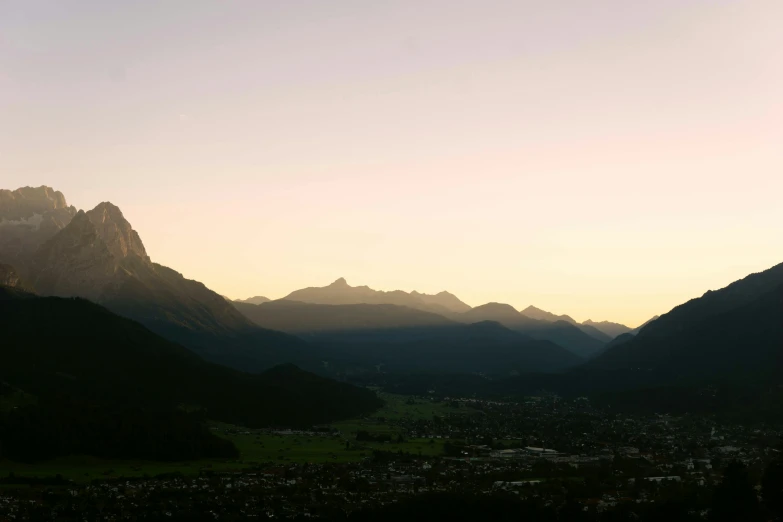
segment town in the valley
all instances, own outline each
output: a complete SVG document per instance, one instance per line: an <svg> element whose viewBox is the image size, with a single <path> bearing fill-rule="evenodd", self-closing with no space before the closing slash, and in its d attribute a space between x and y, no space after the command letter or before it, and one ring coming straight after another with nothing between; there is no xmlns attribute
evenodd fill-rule
<svg viewBox="0 0 783 522"><path fill-rule="evenodd" d="M343 517L360 510L378 508L415 496L436 492L513 496L555 510L568 506L595 520L614 512L634 513L662 500L683 502L695 519L707 516L715 489L729 463L740 463L760 496L760 480L770 462L780 458L779 431L768 425L733 424L707 415L627 415L594 406L587 398L565 399L551 395L511 401L385 395L388 406L370 417L304 430L276 429L254 430L228 425L213 425L212 430L234 441L243 453L240 461L205 463L172 463L171 468L147 469L140 465L122 469L122 463L90 463L88 467L28 467L20 471L0 470L0 520L140 520L207 514L214 519Z"/></svg>

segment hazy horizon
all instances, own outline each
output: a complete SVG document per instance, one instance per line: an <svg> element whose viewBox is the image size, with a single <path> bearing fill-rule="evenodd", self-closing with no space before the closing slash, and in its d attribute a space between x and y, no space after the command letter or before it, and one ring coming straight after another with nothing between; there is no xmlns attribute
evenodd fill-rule
<svg viewBox="0 0 783 522"><path fill-rule="evenodd" d="M496 300L521 309L531 305L579 320L611 320L635 326L687 300L783 261L783 175L783 68L780 64L782 3L778 1L663 0L652 3L619 1L489 2L404 1L384 4L349 1L115 3L88 0L71 2L35 1L0 7L0 188L47 185L63 192L69 203L86 210L105 200L118 205L140 235L152 259L235 299L259 295L277 299L300 287L324 286L339 278L379 290L449 291L473 306Z"/></svg>

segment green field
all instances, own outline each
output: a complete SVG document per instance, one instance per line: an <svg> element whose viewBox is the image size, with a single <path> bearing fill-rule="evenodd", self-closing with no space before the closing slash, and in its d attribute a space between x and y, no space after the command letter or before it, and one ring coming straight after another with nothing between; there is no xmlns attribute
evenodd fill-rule
<svg viewBox="0 0 783 522"><path fill-rule="evenodd" d="M337 422L331 425L340 433L319 435L284 435L221 424L211 426L215 433L232 441L241 452L238 460L206 460L172 463L105 460L82 456L73 456L35 464L24 464L0 460L0 478L13 472L18 476L31 476L44 477L60 475L71 480L82 482L105 478L154 476L159 474L178 472L188 475L198 475L202 470L221 471L237 471L268 463L291 463L356 462L370 456L373 450L397 451L426 456L440 455L443 451L443 440L413 439L399 443L357 442L354 435L361 430L376 434L386 433L396 438L400 431L393 424L404 419L428 419L449 414L472 414L472 410L466 408L454 409L447 404L380 393L386 404L383 408L365 418Z"/></svg>
<svg viewBox="0 0 783 522"><path fill-rule="evenodd" d="M19 407L23 407L28 405L32 405L36 403L36 398L21 391L16 390L11 393L4 394L0 394L0 412L9 412L12 408Z"/></svg>

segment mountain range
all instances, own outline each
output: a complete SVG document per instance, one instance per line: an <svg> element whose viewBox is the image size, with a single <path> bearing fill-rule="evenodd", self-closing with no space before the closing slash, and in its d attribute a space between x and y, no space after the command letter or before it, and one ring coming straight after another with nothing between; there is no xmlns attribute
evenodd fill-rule
<svg viewBox="0 0 783 522"><path fill-rule="evenodd" d="M474 309L446 291L433 295L416 292L392 291L387 292L374 290L366 286L351 287L343 277L324 287L310 287L292 292L280 300L322 305L353 305L364 304L400 306L436 314L455 322L468 323L488 320L498 322L509 328L526 334L534 339L551 341L571 351L580 358L588 358L598 354L615 336L611 334L619 328L626 332L632 329L614 323L598 323L603 329L589 323L580 324L567 315L559 316L532 306L519 312L510 305L499 303L488 303ZM275 328L273 324L287 314L286 322L298 324L297 331L307 330L308 319L295 317L297 313L304 312L301 308L278 309L274 310L275 320L271 318L272 308L262 309L268 317L259 310L253 313L251 309L241 307L248 301L234 301L240 310L261 326ZM398 322L398 326L413 326L422 318L416 318L408 325ZM363 327L383 326L382 322L377 324L370 322ZM295 330L289 327L278 328L290 332Z"/></svg>
<svg viewBox="0 0 783 522"><path fill-rule="evenodd" d="M529 371L561 371L583 362L582 358L551 342L534 338L506 327L495 321L456 321L434 313L399 305L377 304L327 305L297 302L284 299L255 305L234 303L240 311L261 326L297 335L316 347L320 355L335 371L354 372L362 369L383 367L384 371L406 371L424 368L445 371L502 373Z"/></svg>
<svg viewBox="0 0 783 522"><path fill-rule="evenodd" d="M310 425L371 411L379 404L373 393L311 374L285 364L259 374L250 374L205 361L190 351L155 334L137 322L119 316L87 300L46 297L15 293L0 287L0 324L3 334L3 349L0 353L0 380L38 396L48 394L56 389L97 397L114 397L118 400L193 405L208 411L213 419L252 426L287 425ZM290 379L280 379L287 373Z"/></svg>
<svg viewBox="0 0 783 522"><path fill-rule="evenodd" d="M619 336L634 331L630 328L622 324L608 321L595 322L589 319L582 323L583 326L590 326L602 332L613 339Z"/></svg>
<svg viewBox="0 0 783 522"><path fill-rule="evenodd" d="M388 304L411 307L415 309L447 315L457 313L462 313L470 309L470 306L462 302L454 295L444 291L433 295L425 294L414 291L410 293L402 291L377 291L365 286L351 287L344 278L339 278L329 285L324 287L311 287L294 291L282 299L286 300L317 304L337 305L348 304Z"/></svg>
<svg viewBox="0 0 783 522"><path fill-rule="evenodd" d="M0 287L0 329L3 343L0 352L0 383L35 398L34 404L14 411L8 419L0 419L0 436L4 456L23 458L27 455L39 458L81 453L114 458L194 458L226 455L224 444L201 428L201 417L248 426L307 426L368 413L380 407L380 402L371 391L310 374L290 365L276 367L259 374L250 374L207 362L183 347L162 338L136 322L118 316L87 300L36 296L7 287ZM197 417L183 416L182 406L199 413Z"/></svg>
<svg viewBox="0 0 783 522"><path fill-rule="evenodd" d="M304 368L323 371L332 354L302 341L300 336L315 342L314 330L331 330L331 343L337 326L347 331L355 328L376 330L376 340L391 329L445 326L458 329L460 325L488 320L496 321L525 336L513 339L517 344L538 340L549 341L565 348L578 356L525 357L532 364L528 369L515 363L519 370L564 369L599 351L608 339L594 339L566 321L551 323L526 319L517 313L518 321L505 321L503 317L483 316L448 291L432 295L416 292L381 292L365 287L350 287L342 277L326 287L299 290L272 304L259 296L242 302L231 302L198 282L186 279L176 271L153 262L140 237L118 207L106 201L85 212L68 205L63 194L47 187L27 188L2 192L0 208L0 261L15 269L17 279L26 281L25 287L43 296L82 297L97 303L122 316L138 321L154 332L186 347L208 360L248 371L261 371L277 364L293 362ZM282 303L301 302L313 304L332 305L362 305L366 308L316 310L298 305L285 308ZM438 331L431 334L447 345L458 344L455 336ZM491 342L506 345L508 337L505 332L495 331L499 338ZM255 302L266 306L254 312ZM486 329L482 339L491 337Z"/></svg>
<svg viewBox="0 0 783 522"><path fill-rule="evenodd" d="M47 187L0 192L0 261L13 266L36 293L43 296L82 297L103 305L122 316L137 320L152 330L191 349L209 360L252 371L259 371L284 362L300 362L315 365L305 343L292 336L259 328L235 309L233 305L201 283L187 279L174 270L151 261L140 237L116 206L105 201L86 213L68 206L63 195Z"/></svg>
<svg viewBox="0 0 783 522"><path fill-rule="evenodd" d="M490 303L473 308L464 314L461 319L466 322L487 321L495 321L511 329L525 334L534 339L547 340L557 344L569 350L581 358L589 358L600 352L606 343L605 340L597 339L584 332L576 325L566 321L560 320L553 322L545 320L531 318L518 311L510 305L499 303Z"/></svg>
<svg viewBox="0 0 783 522"><path fill-rule="evenodd" d="M343 277L324 287L310 287L292 292L282 299L308 303L329 305L352 304L387 304L403 306L440 314L448 318L461 321L459 314L467 314L472 308L454 295L445 291L432 295L417 292L391 291L378 291L365 286L351 287ZM557 315L531 305L519 312L527 318L550 323L563 322L573 325L592 337L606 344L618 335L631 331L630 327L606 321L598 323L589 320L580 324L568 315ZM242 303L260 304L269 300L265 298L253 298L258 300L252 303L250 299L235 301Z"/></svg>
<svg viewBox="0 0 783 522"><path fill-rule="evenodd" d="M587 362L559 375L530 374L487 383L474 380L463 380L474 393L479 389L490 394L525 394L543 390L574 396L592 395L621 407L634 410L690 412L726 412L750 420L778 419L783 412L781 389L783 382L783 263L760 273L752 274L721 289L707 292L648 322L634 335L630 332L618 336L602 353ZM434 378L427 378L411 386L411 379L406 384L408 392L418 389L431 389ZM452 386L455 381L439 380L445 393L457 393L465 388ZM444 389L443 382L453 387Z"/></svg>
<svg viewBox="0 0 783 522"><path fill-rule="evenodd" d="M0 282L45 296L83 297L138 322L172 342L183 345L208 360L252 371L260 371L286 361L321 371L336 367L371 370L379 367L413 369L420 363L433 370L496 372L558 371L577 366L568 374L573 382L607 382L606 372L650 384L733 375L769 374L777 366L783 340L780 335L782 268L778 266L681 305L633 330L617 323L588 321L580 324L568 316L554 314L531 306L521 311L500 302L471 307L447 291L433 295L404 291L380 292L364 286L352 287L342 278L325 287L300 289L275 302L257 298L232 303L204 286L152 261L139 236L116 206L105 202L86 212L68 206L63 194L47 187L29 188L0 192Z"/></svg>

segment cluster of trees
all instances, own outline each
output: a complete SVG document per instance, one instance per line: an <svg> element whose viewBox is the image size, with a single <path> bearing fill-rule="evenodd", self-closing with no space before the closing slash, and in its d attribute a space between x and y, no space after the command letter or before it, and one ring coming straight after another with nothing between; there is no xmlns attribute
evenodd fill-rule
<svg viewBox="0 0 783 522"><path fill-rule="evenodd" d="M749 478L747 469L742 463L735 461L730 462L724 470L722 482L715 487L713 494L713 501L710 516L710 522L759 522L773 520L783 520L783 453L778 452L778 457L769 464L762 478L761 491L761 503L753 483Z"/></svg>
<svg viewBox="0 0 783 522"><path fill-rule="evenodd" d="M765 472L762 482L762 496L765 507L770 512L779 520L783 520L783 442L777 453L777 458L770 463Z"/></svg>
<svg viewBox="0 0 783 522"><path fill-rule="evenodd" d="M396 436L386 433L380 433L374 434L369 432L365 430L360 430L356 432L356 440L360 442L390 442L403 443L404 439L400 433Z"/></svg>
<svg viewBox="0 0 783 522"><path fill-rule="evenodd" d="M97 457L173 461L201 458L237 458L239 453L232 443L211 433L199 415L173 409L157 409L85 401L79 397L66 397L42 399L38 404L15 409L0 416L0 457L18 461L33 462L70 454L89 454Z"/></svg>

